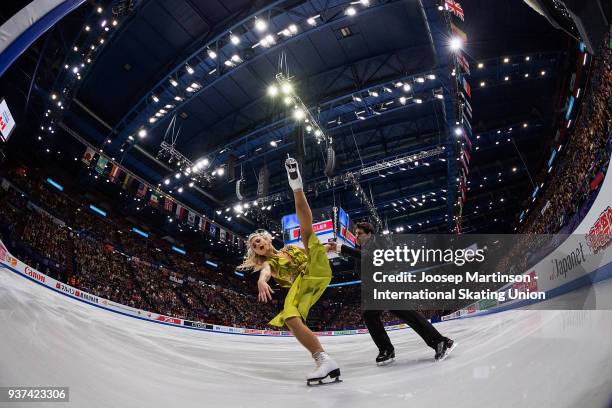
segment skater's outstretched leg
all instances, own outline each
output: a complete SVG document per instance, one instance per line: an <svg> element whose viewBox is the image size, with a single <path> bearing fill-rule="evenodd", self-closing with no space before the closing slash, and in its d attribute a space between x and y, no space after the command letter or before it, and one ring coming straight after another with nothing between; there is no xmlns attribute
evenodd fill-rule
<svg viewBox="0 0 612 408"><path fill-rule="evenodd" d="M301 238L307 254L308 248L308 239L313 232L313 226L312 228L313 219L312 212L309 205L303 190L303 185L297 161L292 158L288 158L285 163L285 165L288 175L289 183L294 193L294 197L296 212L300 226L300 230Z"/></svg>

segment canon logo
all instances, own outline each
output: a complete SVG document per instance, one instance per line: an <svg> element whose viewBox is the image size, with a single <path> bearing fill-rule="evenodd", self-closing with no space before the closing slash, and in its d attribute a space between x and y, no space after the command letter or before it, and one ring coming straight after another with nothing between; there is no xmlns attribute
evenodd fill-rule
<svg viewBox="0 0 612 408"><path fill-rule="evenodd" d="M45 281L46 276L37 272L28 266L26 266L25 270L25 274L35 279L44 283Z"/></svg>

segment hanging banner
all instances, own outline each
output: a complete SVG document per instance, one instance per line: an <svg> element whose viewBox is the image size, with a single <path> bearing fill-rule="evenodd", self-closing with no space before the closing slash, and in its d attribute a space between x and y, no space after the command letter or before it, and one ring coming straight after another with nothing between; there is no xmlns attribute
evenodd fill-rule
<svg viewBox="0 0 612 408"><path fill-rule="evenodd" d="M467 34L464 32L451 22L450 24L452 33L456 35L462 39L463 43L467 43L468 39Z"/></svg>
<svg viewBox="0 0 612 408"><path fill-rule="evenodd" d="M225 229L221 228L219 229L220 233L220 241L225 242L226 238L226 233Z"/></svg>
<svg viewBox="0 0 612 408"><path fill-rule="evenodd" d="M104 156L100 156L96 165L96 166L95 170L100 174L102 174L104 171L109 160L105 157Z"/></svg>
<svg viewBox="0 0 612 408"><path fill-rule="evenodd" d="M173 202L171 198L170 197L166 197L165 199L164 208L167 212L172 212L173 210Z"/></svg>
<svg viewBox="0 0 612 408"><path fill-rule="evenodd" d="M159 204L159 199L160 199L159 195L155 192L152 191L149 200L149 205L155 208L157 208Z"/></svg>
<svg viewBox="0 0 612 408"><path fill-rule="evenodd" d="M117 181L118 181L121 170L119 166L115 164L113 164L109 176L109 180L114 183Z"/></svg>
<svg viewBox="0 0 612 408"><path fill-rule="evenodd" d="M187 219L188 219L188 223L190 226L194 226L195 222L196 214L192 212L188 212Z"/></svg>
<svg viewBox="0 0 612 408"><path fill-rule="evenodd" d="M457 2L453 0L445 0L445 9L450 12L463 21L464 21L464 13L461 5Z"/></svg>
<svg viewBox="0 0 612 408"><path fill-rule="evenodd" d="M95 153L95 150L89 147L87 147L82 158L82 162L83 162L89 166L94 157Z"/></svg>
<svg viewBox="0 0 612 408"><path fill-rule="evenodd" d="M471 74L470 69L469 63L468 61L463 54L464 53L459 52L457 55L457 59L458 63L465 73L469 75Z"/></svg>
<svg viewBox="0 0 612 408"><path fill-rule="evenodd" d="M141 184L139 188L138 189L136 194L138 198L142 198L145 196L148 189L148 188L145 184Z"/></svg>

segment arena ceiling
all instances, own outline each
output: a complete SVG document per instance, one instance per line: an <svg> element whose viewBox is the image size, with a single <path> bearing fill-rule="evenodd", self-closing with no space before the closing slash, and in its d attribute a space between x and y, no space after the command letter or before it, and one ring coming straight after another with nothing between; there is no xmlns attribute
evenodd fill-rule
<svg viewBox="0 0 612 408"><path fill-rule="evenodd" d="M61 116L63 125L49 142L69 156L81 156L84 149L66 129L121 161L127 168L236 231L247 232L259 224L254 214L237 218L224 210L238 203L234 182L228 182L228 172L197 188L187 188L184 179L176 180L177 167L159 154L161 142L175 138L175 149L194 162L205 157L211 162L210 169L235 167L235 178L244 177L244 203L257 199L257 175L264 164L270 171L268 196L276 196L272 206L256 216L276 220L293 209L282 164L288 153L296 154L301 127L304 135L303 171L315 208L339 204L355 219L366 219L371 211L349 182L326 183L324 146L299 125L280 97L271 98L267 89L274 83L281 58L297 93L334 143L337 176L392 159L430 151L453 142L453 127L458 118L448 114L453 97L448 59L448 37L436 0L307 1L147 0L134 3L134 8L116 27L107 22L113 35L100 47ZM520 0L499 1L463 0L465 22L456 22L469 36L464 52L470 66L473 147L469 168L467 199L463 213L463 232L509 232L534 187L526 171L537 176L546 162L575 44ZM448 199L456 189L457 163L450 163L447 151L422 160L362 175L358 180L388 229L415 232L451 232L453 211ZM86 5L48 34L50 45L42 38L16 66L29 71L37 58L43 61L35 91L38 102L31 103L23 112L38 130L52 93L61 90L66 57L90 20L101 25L94 6ZM145 128L146 138L137 136Z"/></svg>

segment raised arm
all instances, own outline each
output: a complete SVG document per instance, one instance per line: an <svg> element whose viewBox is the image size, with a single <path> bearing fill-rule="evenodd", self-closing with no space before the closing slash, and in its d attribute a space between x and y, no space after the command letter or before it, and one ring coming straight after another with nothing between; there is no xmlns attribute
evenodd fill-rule
<svg viewBox="0 0 612 408"><path fill-rule="evenodd" d="M272 275L271 267L266 261L260 271L258 282L258 301L265 303L272 300L272 295L274 292L271 288L268 283L267 283Z"/></svg>

